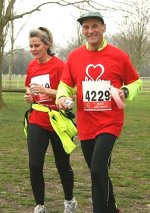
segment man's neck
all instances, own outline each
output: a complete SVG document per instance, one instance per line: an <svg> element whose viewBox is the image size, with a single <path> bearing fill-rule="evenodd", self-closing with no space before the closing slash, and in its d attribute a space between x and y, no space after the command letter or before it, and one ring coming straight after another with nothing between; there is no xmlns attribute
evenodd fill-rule
<svg viewBox="0 0 150 213"><path fill-rule="evenodd" d="M107 43L106 39L104 37L103 40L100 44L96 45L93 46L88 43L86 43L86 48L91 51L100 51L106 47Z"/></svg>

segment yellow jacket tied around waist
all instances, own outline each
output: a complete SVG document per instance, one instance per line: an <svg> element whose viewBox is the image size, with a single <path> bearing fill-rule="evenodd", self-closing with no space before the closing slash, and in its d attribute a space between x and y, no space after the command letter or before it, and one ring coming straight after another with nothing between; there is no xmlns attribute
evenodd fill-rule
<svg viewBox="0 0 150 213"><path fill-rule="evenodd" d="M77 130L72 120L66 116L65 111L58 111L50 109L48 107L38 104L32 104L32 109L36 110L37 111L47 112L49 116L50 120L50 122L53 128L59 137L62 143L64 149L67 154L69 154L74 150L76 146L73 142L73 137L77 135ZM24 130L26 137L27 135L27 121L25 117L25 125Z"/></svg>

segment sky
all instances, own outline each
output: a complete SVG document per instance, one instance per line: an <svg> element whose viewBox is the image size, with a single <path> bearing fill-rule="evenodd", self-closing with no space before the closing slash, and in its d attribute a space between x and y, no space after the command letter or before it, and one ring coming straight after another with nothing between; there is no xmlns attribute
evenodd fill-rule
<svg viewBox="0 0 150 213"><path fill-rule="evenodd" d="M33 28L37 28L40 26L44 26L50 29L53 35L54 39L54 43L59 45L61 46L65 46L71 37L76 36L76 26L77 22L76 19L79 18L79 14L80 16L79 10L78 10L73 7L65 7L54 4L50 4L42 7L40 12L36 12L29 16L25 16L24 18L19 19L14 22L15 24L15 32L18 32L18 30L25 22L25 25L17 38L15 43L15 47L28 47L28 35L29 31ZM112 34L118 31L118 27L116 23L116 17L115 12L112 14L107 14L105 10L104 16L103 14L106 24L106 34ZM22 0L16 0L15 9L17 11L17 15L24 11L30 10L32 8L31 1L29 0L24 1ZM44 0L40 1L41 0L36 0L36 5L40 2L44 2ZM102 0L106 3L107 2L112 2L109 0ZM33 5L34 4L34 0L32 0Z"/></svg>

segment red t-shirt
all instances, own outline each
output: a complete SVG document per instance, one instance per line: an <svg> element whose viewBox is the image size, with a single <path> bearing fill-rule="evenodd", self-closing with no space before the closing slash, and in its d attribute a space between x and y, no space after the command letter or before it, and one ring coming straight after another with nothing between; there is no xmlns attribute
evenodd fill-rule
<svg viewBox="0 0 150 213"><path fill-rule="evenodd" d="M27 74L25 82L25 86L29 87L30 82L31 83L37 83L49 88L58 90L57 89L64 67L64 62L54 55L49 61L43 64L39 64L36 60L32 60L29 64L27 70ZM48 130L53 130L52 125L51 127L50 120L48 114L48 113L41 112L33 110L30 115L29 119L29 123L33 123L38 125ZM47 95L39 94L34 94L34 102L36 103L40 103L52 109L57 109L55 102L55 98Z"/></svg>
<svg viewBox="0 0 150 213"><path fill-rule="evenodd" d="M87 50L85 46L83 46L75 50L69 55L61 80L68 85L72 87L76 86L77 90L77 123L78 133L80 140L92 139L96 137L99 133L109 133L113 134L118 137L121 131L123 124L124 118L124 114L123 110L118 109L117 105L112 98L110 102L111 106L111 110L97 111L85 111L84 107L83 94L83 82L88 81L96 81L101 80L106 81L110 81L110 85L119 88L124 84L126 85L131 83L139 78L139 77L130 60L127 54L118 48L108 44L103 50L99 51L91 51Z"/></svg>

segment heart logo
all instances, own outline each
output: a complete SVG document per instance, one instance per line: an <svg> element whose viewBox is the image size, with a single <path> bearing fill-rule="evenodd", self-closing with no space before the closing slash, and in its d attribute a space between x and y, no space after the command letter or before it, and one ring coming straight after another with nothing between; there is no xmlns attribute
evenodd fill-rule
<svg viewBox="0 0 150 213"><path fill-rule="evenodd" d="M103 65L99 64L96 65L90 64L86 67L86 72L87 76L91 79L89 80L96 81L100 80L100 78L103 74L104 73L104 69ZM88 78L87 77L84 79L88 81Z"/></svg>

